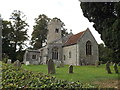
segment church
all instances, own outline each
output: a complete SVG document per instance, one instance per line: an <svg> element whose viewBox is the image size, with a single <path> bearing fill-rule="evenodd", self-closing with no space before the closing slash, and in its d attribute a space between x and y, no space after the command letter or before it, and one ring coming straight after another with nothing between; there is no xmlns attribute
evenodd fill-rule
<svg viewBox="0 0 120 90"><path fill-rule="evenodd" d="M59 62L59 63L67 65L74 65L78 66L83 65L94 65L96 60L99 60L98 46L97 42L93 36L91 32L88 28L85 30L74 35L71 31L68 35L62 37L61 30L62 22L56 19L53 19L49 22L48 27L47 39L47 43L44 47L37 50L31 50L27 49L24 56L24 61L23 61L26 65L31 64L36 64L34 65L43 64L47 64L47 62L50 58L51 59L53 60L55 64Z"/></svg>

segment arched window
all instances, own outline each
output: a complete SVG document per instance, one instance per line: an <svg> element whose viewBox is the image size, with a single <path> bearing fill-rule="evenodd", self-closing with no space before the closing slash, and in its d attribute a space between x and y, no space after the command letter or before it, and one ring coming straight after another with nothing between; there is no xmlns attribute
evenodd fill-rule
<svg viewBox="0 0 120 90"><path fill-rule="evenodd" d="M86 55L92 55L92 46L90 41L87 41L86 44Z"/></svg>
<svg viewBox="0 0 120 90"><path fill-rule="evenodd" d="M58 47L57 49L56 47L52 49L52 59L58 59Z"/></svg>

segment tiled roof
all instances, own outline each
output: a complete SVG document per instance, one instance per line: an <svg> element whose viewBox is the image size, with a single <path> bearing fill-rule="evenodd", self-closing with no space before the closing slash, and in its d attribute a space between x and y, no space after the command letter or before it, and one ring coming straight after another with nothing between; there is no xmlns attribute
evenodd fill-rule
<svg viewBox="0 0 120 90"><path fill-rule="evenodd" d="M64 45L64 46L68 46L71 45L76 44L79 38L83 35L86 30L84 31L83 31L74 35L73 35L68 39Z"/></svg>

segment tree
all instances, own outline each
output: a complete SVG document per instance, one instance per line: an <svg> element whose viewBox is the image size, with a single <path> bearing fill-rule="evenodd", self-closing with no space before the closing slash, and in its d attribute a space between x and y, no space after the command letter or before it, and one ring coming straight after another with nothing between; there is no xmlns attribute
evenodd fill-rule
<svg viewBox="0 0 120 90"><path fill-rule="evenodd" d="M11 17L10 20L12 21L3 21L3 36L2 34L3 38L2 37L3 41L3 53L4 51L6 55L7 54L12 60L13 61L15 61L17 58L17 54L18 50L20 52L22 52L23 46L25 45L24 40L25 42L28 38L27 32L28 28L28 24L25 22L26 20L25 16L26 17L22 12L18 10L14 10L12 14L11 13Z"/></svg>
<svg viewBox="0 0 120 90"><path fill-rule="evenodd" d="M103 45L105 44L99 44L98 49L99 47L99 60L103 62L103 63L107 63L107 61L110 61L115 62L113 58L113 50L105 46Z"/></svg>
<svg viewBox="0 0 120 90"><path fill-rule="evenodd" d="M11 42L10 44L11 38L11 31L12 33L11 22L9 21L3 20L2 23L3 28L2 33L2 55L4 59L6 56L7 56L11 58L11 57L15 57L11 55L13 55L13 48ZM4 58L4 56L5 56L5 57Z"/></svg>
<svg viewBox="0 0 120 90"><path fill-rule="evenodd" d="M42 45L47 42L47 30L48 32L47 27L48 23L51 19L46 16L47 15L42 14L41 15L40 14L38 18L35 18L35 23L37 24L33 26L33 29L31 41L32 41L31 44L33 47L33 49L39 49L44 46ZM55 18L52 19L57 19L61 21L63 23L62 26L62 36L66 36L64 35L68 33L67 32L65 28L64 27L65 24L59 19L55 17Z"/></svg>
<svg viewBox="0 0 120 90"><path fill-rule="evenodd" d="M42 44L46 42L46 37L47 39L46 35L47 37L47 25L50 19L50 17L49 19L46 15L42 14L37 17L39 18L35 18L35 26L34 24L33 29L31 41L32 41L31 44L33 47L33 49L38 49L42 47L44 45Z"/></svg>
<svg viewBox="0 0 120 90"><path fill-rule="evenodd" d="M94 27L101 35L101 37L107 47L112 49L114 52L114 59L117 63L119 61L120 55L120 38L119 40L120 36L120 2L116 3L118 2L105 2L101 3L95 2L82 2L80 5L82 9L83 13L83 14L90 22L94 22L93 28Z"/></svg>

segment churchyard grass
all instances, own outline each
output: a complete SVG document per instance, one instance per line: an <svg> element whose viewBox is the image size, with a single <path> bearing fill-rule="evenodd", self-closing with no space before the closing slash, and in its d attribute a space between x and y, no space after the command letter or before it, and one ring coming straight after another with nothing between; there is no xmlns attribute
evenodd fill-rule
<svg viewBox="0 0 120 90"><path fill-rule="evenodd" d="M56 74L51 74L51 75L56 77L58 79L72 81L76 81L80 80L78 81L85 83L89 83L87 82L91 83L95 81L111 80L117 80L118 78L118 74L115 74L115 72L113 68L113 66L111 66L111 68L112 74L108 74L105 69L105 65L101 65L97 67L93 66L74 66L73 69L73 73L69 74L69 69L68 71L69 66L67 65L63 66L65 67L56 68ZM31 65L25 66L27 65L22 65L22 69L23 67L24 69L36 72L41 72L45 74L49 73L47 71L47 65ZM120 65L119 67L119 72L120 70Z"/></svg>

